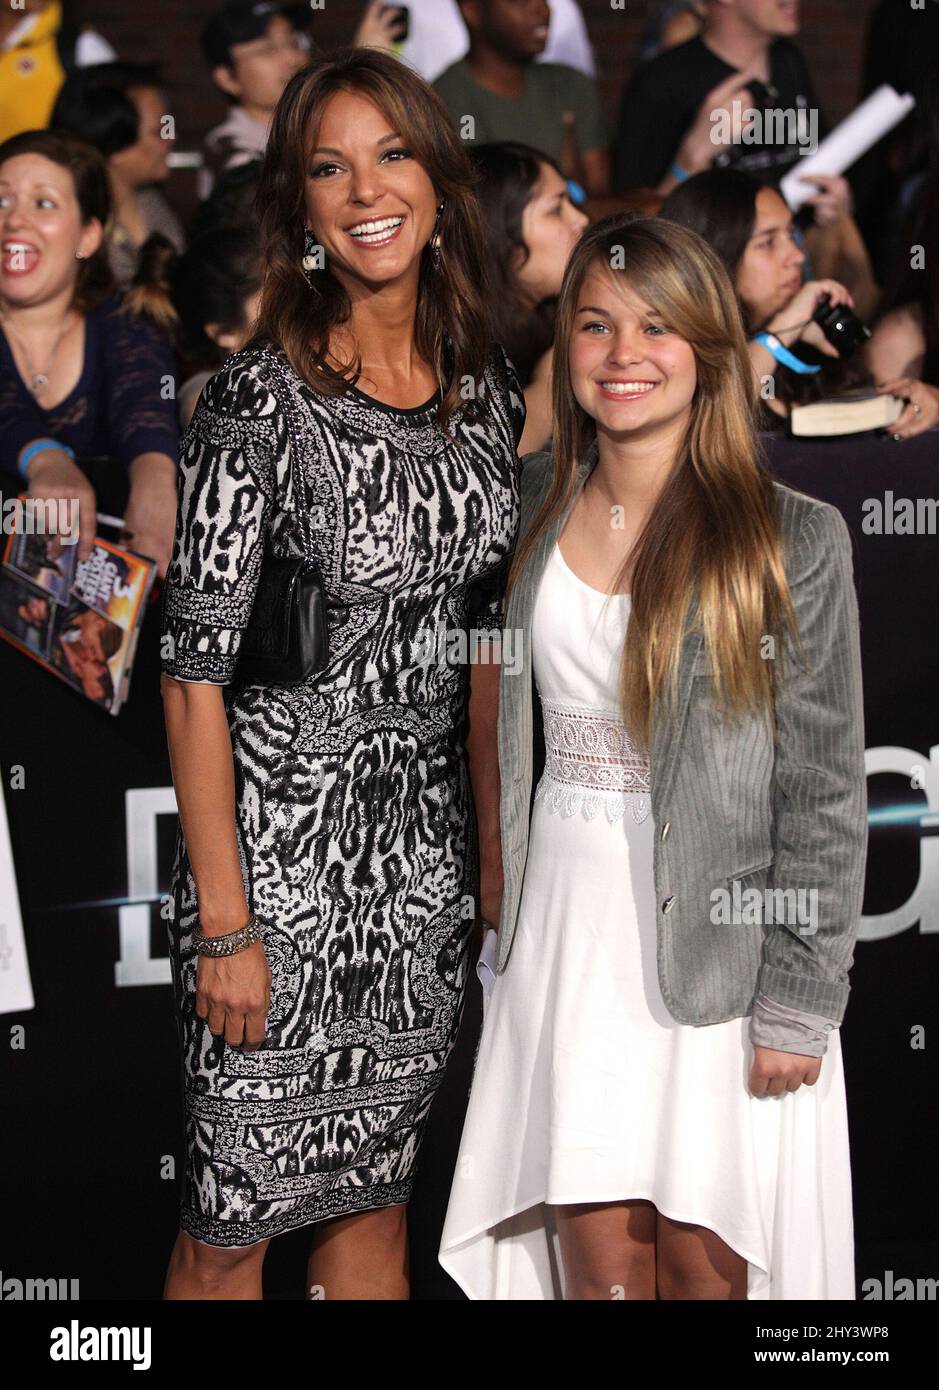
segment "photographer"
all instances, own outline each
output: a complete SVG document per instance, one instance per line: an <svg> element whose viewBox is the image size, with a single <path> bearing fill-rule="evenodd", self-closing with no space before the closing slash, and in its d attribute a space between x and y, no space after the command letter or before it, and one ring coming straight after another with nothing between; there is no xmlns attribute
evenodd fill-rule
<svg viewBox="0 0 939 1390"><path fill-rule="evenodd" d="M792 215L778 191L736 170L713 170L687 180L664 201L659 215L688 227L702 235L722 260L734 283L748 336L748 349L767 415L764 424L770 428L779 416L787 417L790 406L862 383L867 378L863 365L845 362L815 318L826 298L829 306L854 306L853 296L841 281L827 278L802 281L805 254L795 240ZM765 390L768 378L773 380L772 391Z"/></svg>
<svg viewBox="0 0 939 1390"><path fill-rule="evenodd" d="M614 186L618 191L647 186L666 196L683 178L709 168L717 156L721 163L756 173L777 183L807 150L794 143L740 143L741 128L733 130L736 142L723 149L713 139L716 118L723 110L729 120L738 102L738 116L748 108L766 106L785 111L803 109L816 119L819 140L828 130L803 56L792 38L799 30L798 9L780 7L776 0L708 0L704 32L639 66L625 91L619 118Z"/></svg>

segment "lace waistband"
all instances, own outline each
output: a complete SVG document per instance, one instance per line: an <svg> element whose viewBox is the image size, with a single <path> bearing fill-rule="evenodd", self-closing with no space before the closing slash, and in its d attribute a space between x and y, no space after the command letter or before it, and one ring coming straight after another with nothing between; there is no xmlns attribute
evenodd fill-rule
<svg viewBox="0 0 939 1390"><path fill-rule="evenodd" d="M545 771L536 789L535 800L544 803L547 809L566 818L577 815L589 820L602 814L612 823L629 813L638 825L648 817L651 807L649 759L638 751L617 714L580 707L562 706L542 700L546 751Z"/></svg>
<svg viewBox="0 0 939 1390"><path fill-rule="evenodd" d="M637 749L616 713L559 705L543 700L546 757L545 772L559 782L586 789L650 794L649 759Z"/></svg>

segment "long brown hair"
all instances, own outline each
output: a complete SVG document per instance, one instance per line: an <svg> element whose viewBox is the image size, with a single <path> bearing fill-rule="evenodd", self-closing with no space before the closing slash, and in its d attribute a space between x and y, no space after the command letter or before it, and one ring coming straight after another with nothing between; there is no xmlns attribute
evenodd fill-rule
<svg viewBox="0 0 939 1390"><path fill-rule="evenodd" d="M116 285L109 265L106 235L112 207L106 164L101 154L92 146L66 131L44 129L20 132L0 144L0 164L21 155L36 154L68 170L71 175L83 226L95 218L99 221L105 234L99 247L92 255L78 262L71 307L79 313L88 313L116 292Z"/></svg>
<svg viewBox="0 0 939 1390"><path fill-rule="evenodd" d="M773 482L761 460L754 426L754 382L736 297L725 270L701 236L668 221L617 214L586 228L569 261L559 302L553 363L554 474L541 508L519 546L508 582L512 588L541 536L572 500L585 454L595 438L595 425L573 395L568 356L582 284L590 270L601 266L614 280L620 274L693 349L698 376L688 426L671 473L619 576L618 589L632 563L631 606L621 668L623 718L636 740L648 746L659 695L675 696L681 644L687 631L692 595L697 594L696 625L703 631L716 693L725 712L772 710L775 661L764 659L780 642L784 626L799 645L776 524Z"/></svg>
<svg viewBox="0 0 939 1390"><path fill-rule="evenodd" d="M305 235L305 190L310 158L326 102L339 91L357 92L373 100L427 173L444 205L438 229L442 246L441 266L434 270L429 246L422 252L415 329L417 350L434 366L441 389L440 424L445 424L455 409L465 404L463 382L481 380L491 344L485 311L486 266L480 214L474 189L477 178L447 109L435 91L405 64L377 50L358 48L344 51L295 74L283 93L274 114L256 200L266 274L253 343L270 342L281 348L296 372L312 387L328 394L340 394L359 376L360 360L343 364L340 372L329 366L326 356L331 329L349 320L351 308L347 292L326 265L310 283L302 267Z"/></svg>

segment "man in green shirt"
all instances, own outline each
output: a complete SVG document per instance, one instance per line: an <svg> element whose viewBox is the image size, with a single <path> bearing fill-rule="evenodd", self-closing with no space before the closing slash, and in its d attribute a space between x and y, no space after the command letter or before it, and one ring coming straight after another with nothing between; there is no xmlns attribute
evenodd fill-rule
<svg viewBox="0 0 939 1390"><path fill-rule="evenodd" d="M566 177L578 180L590 195L603 195L610 191L610 164L607 135L601 118L596 83L577 70L559 64L533 62L547 42L550 13L547 0L457 0L469 33L470 47L465 58L449 67L434 83L467 143L520 139L557 161Z"/></svg>

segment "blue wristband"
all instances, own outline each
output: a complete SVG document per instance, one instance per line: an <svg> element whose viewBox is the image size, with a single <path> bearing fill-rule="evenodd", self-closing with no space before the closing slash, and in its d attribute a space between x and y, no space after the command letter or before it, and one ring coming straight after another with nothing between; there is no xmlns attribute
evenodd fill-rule
<svg viewBox="0 0 939 1390"><path fill-rule="evenodd" d="M50 438L42 438L32 442L21 451L18 461L18 472L25 481L28 477L28 465L37 454L50 448L56 449L68 455L71 460L75 460L75 453L70 447Z"/></svg>
<svg viewBox="0 0 939 1390"><path fill-rule="evenodd" d="M766 348L778 362L798 374L813 374L821 371L821 366L806 363L794 355L775 335L764 330L753 334L753 340Z"/></svg>
<svg viewBox="0 0 939 1390"><path fill-rule="evenodd" d="M586 203L588 195L581 185L570 178L567 182L567 189L572 202L576 205L580 206Z"/></svg>
<svg viewBox="0 0 939 1390"><path fill-rule="evenodd" d="M668 171L680 182L686 181L690 177L690 173L674 162L669 165Z"/></svg>

